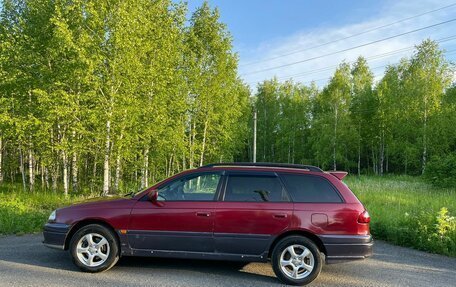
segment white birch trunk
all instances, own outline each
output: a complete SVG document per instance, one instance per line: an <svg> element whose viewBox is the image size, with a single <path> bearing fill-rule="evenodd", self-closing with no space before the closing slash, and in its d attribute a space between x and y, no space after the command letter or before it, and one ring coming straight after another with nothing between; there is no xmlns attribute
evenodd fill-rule
<svg viewBox="0 0 456 287"><path fill-rule="evenodd" d="M47 167L44 167L44 176L45 186L48 191L49 188L49 171Z"/></svg>
<svg viewBox="0 0 456 287"><path fill-rule="evenodd" d="M45 168L43 163L41 161L40 165L40 169L41 181L41 189L44 190L45 188L44 174L44 170Z"/></svg>
<svg viewBox="0 0 456 287"><path fill-rule="evenodd" d="M174 154L175 153L171 154L169 161L168 168L168 176L170 176L173 170L173 162Z"/></svg>
<svg viewBox="0 0 456 287"><path fill-rule="evenodd" d="M34 190L35 178L34 165L34 161L33 152L31 148L29 150L28 162L29 172L29 182L30 186L29 187L30 191L32 191Z"/></svg>
<svg viewBox="0 0 456 287"><path fill-rule="evenodd" d="M377 159L375 150L373 144L371 146L372 155L372 159L373 169L375 175L378 175L378 161Z"/></svg>
<svg viewBox="0 0 456 287"><path fill-rule="evenodd" d="M115 176L114 185L114 192L116 193L118 192L120 179L121 166L120 162L121 163L120 155L117 155L116 162Z"/></svg>
<svg viewBox="0 0 456 287"><path fill-rule="evenodd" d="M141 178L141 188L145 188L148 187L149 168L149 155L148 157L149 152L149 148L145 148L143 152L143 166Z"/></svg>
<svg viewBox="0 0 456 287"><path fill-rule="evenodd" d="M123 137L123 130L122 130L119 138L117 147L116 166L115 171L114 188L114 192L117 193L119 186L121 171L121 155L120 157L121 149L120 144L121 144Z"/></svg>
<svg viewBox="0 0 456 287"><path fill-rule="evenodd" d="M64 151L62 151L62 155L63 171L63 182L64 192L65 196L68 196L68 187L69 183L68 176L68 157L66 152Z"/></svg>
<svg viewBox="0 0 456 287"><path fill-rule="evenodd" d="M200 161L199 166L202 166L204 161L204 156L206 144L207 133L208 123L209 120L207 119L205 122L203 132L202 148L201 150Z"/></svg>
<svg viewBox="0 0 456 287"><path fill-rule="evenodd" d="M71 171L72 175L72 188L73 192L76 192L78 189L78 156L76 151L74 151L72 157ZM74 131L72 132L73 142L76 142L77 137L76 136L76 132Z"/></svg>
<svg viewBox="0 0 456 287"><path fill-rule="evenodd" d="M91 190L92 193L95 187L95 185L97 170L97 166L98 154L95 154L94 158L93 159L92 174L90 186Z"/></svg>
<svg viewBox="0 0 456 287"><path fill-rule="evenodd" d="M74 152L72 158L72 165L71 169L72 175L72 188L73 192L76 192L78 188L78 165L77 154L78 153Z"/></svg>
<svg viewBox="0 0 456 287"><path fill-rule="evenodd" d="M106 124L106 133L107 131L105 149L103 175L103 195L107 195L109 193L110 173L110 165L109 160L110 156L110 134L111 122L109 119Z"/></svg>
<svg viewBox="0 0 456 287"><path fill-rule="evenodd" d="M25 192L26 188L26 179L24 165L23 154L22 149L23 148L19 147L19 151L20 159L19 157L20 163L20 170L22 177L23 189Z"/></svg>
<svg viewBox="0 0 456 287"><path fill-rule="evenodd" d="M189 168L192 169L194 165L194 149L196 134L196 123L193 123L193 127L191 124L190 142L190 147L189 164Z"/></svg>

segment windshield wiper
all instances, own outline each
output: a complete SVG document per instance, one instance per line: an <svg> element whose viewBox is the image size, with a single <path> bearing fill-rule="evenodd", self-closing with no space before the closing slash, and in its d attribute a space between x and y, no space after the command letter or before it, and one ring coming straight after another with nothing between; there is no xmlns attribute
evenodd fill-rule
<svg viewBox="0 0 456 287"><path fill-rule="evenodd" d="M130 196L131 197L132 197L137 193L133 192L129 192L129 193L123 195L126 197Z"/></svg>

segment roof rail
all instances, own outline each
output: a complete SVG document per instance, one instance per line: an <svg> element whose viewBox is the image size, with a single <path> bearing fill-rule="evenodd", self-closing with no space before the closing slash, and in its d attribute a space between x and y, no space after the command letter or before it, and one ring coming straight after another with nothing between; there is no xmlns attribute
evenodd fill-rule
<svg viewBox="0 0 456 287"><path fill-rule="evenodd" d="M228 163L217 163L209 164L199 167L200 168L204 168L221 167L225 166L230 167L230 166L251 167L268 167L287 168L300 169L304 169L315 172L323 172L323 170L315 166L309 165L294 164L282 163L277 163L259 162L255 163L247 162L232 162Z"/></svg>

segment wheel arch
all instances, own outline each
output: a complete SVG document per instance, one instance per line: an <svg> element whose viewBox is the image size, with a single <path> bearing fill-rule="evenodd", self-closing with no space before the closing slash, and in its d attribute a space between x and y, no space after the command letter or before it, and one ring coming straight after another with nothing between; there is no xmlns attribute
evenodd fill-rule
<svg viewBox="0 0 456 287"><path fill-rule="evenodd" d="M69 248L70 243L73 236L78 230L85 226L92 224L97 224L105 227L112 231L115 236L118 245L120 250L120 239L118 234L115 230L110 224L103 220L94 218L87 218L89 219L84 219L74 224L73 225L70 230L66 237L64 246L64 250L68 250Z"/></svg>
<svg viewBox="0 0 456 287"><path fill-rule="evenodd" d="M283 233L276 237L270 245L268 251L268 256L271 257L273 251L278 242L284 238L291 236L301 236L305 237L309 239L316 244L319 250L325 254L326 257L327 253L325 246L319 237L313 233L306 230L290 230Z"/></svg>

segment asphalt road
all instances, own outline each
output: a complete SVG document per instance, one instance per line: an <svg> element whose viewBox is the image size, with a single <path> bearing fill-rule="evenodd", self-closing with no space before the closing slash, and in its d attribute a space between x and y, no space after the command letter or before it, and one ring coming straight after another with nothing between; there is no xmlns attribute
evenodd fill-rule
<svg viewBox="0 0 456 287"><path fill-rule="evenodd" d="M146 258L122 258L115 267L105 273L91 274L80 272L72 263L68 253L44 247L41 243L42 237L41 233L33 235L0 237L0 286L158 286L279 286L283 285L275 277L269 264L257 263L251 263L240 269L235 263L211 261L206 261ZM363 261L329 265L324 266L321 274L310 286L456 286L456 259L422 252L410 249L390 245L380 241L375 241L374 257Z"/></svg>

